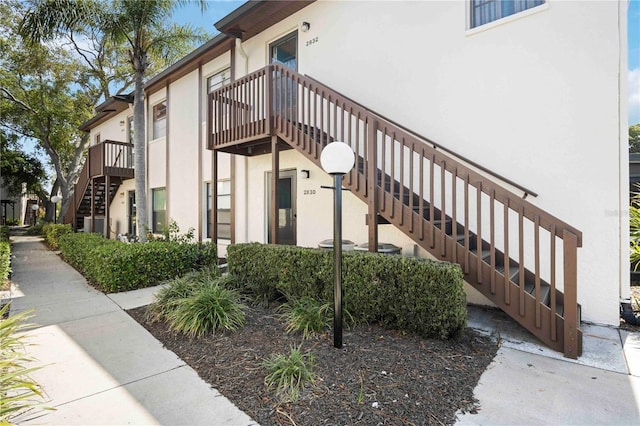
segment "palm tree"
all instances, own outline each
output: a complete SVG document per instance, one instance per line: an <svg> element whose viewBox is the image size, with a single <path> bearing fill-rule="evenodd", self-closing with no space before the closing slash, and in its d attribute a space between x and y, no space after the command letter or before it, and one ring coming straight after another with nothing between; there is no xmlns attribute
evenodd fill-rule
<svg viewBox="0 0 640 426"><path fill-rule="evenodd" d="M135 164L135 189L137 216L137 232L141 241L146 241L146 233L149 228L147 207L145 149L144 81L152 58L169 60L174 52L178 51L188 43L202 39L202 35L198 34L189 26L166 25L175 7L187 1L158 0L38 0L32 9L27 12L20 27L20 33L25 39L35 43L52 40L62 33L92 29L126 47L134 79L134 98L133 109ZM200 0L201 11L206 8L206 0Z"/></svg>

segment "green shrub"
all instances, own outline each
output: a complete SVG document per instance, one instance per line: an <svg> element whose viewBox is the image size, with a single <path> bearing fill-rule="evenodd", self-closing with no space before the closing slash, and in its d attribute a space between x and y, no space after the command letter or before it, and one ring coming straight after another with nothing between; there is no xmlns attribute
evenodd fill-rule
<svg viewBox="0 0 640 426"><path fill-rule="evenodd" d="M463 286L463 276L459 266L451 263L358 252L345 252L343 256L343 285L345 309L352 313L356 322L378 322L388 327L401 329L430 337L447 338L456 334L466 326L466 299ZM283 293L293 301L305 297L330 302L333 298L333 264L331 251L296 247L253 244L239 244L228 247L227 256L230 273L237 275L250 290L274 298Z"/></svg>
<svg viewBox="0 0 640 426"><path fill-rule="evenodd" d="M118 242L118 243L100 246L92 250L85 266L86 276L97 284L103 292L115 292L126 291L155 285L161 282L207 266L217 265L217 257L215 245L208 243L193 244L170 242L155 242L127 244Z"/></svg>
<svg viewBox="0 0 640 426"><path fill-rule="evenodd" d="M5 305L0 311L0 424L11 424L12 418L38 405L39 401L35 397L42 397L43 393L39 385L31 379L28 375L39 368L27 368L34 360L25 353L25 338L24 331L28 325L23 323L32 314L28 311L24 312L2 319L10 305Z"/></svg>
<svg viewBox="0 0 640 426"><path fill-rule="evenodd" d="M154 302L149 307L147 311L147 318L152 321L160 321L167 320L170 313L174 311L178 300L189 297L196 291L204 286L216 283L223 286L218 267L214 266L197 271L193 271L182 276L165 282L165 286L156 293Z"/></svg>
<svg viewBox="0 0 640 426"><path fill-rule="evenodd" d="M192 337L200 337L208 333L214 333L220 330L235 330L243 326L245 322L244 306L238 302L239 296L234 290L227 289L214 282L198 289L188 297L176 300L173 309L167 316L170 327L174 330L188 335Z"/></svg>
<svg viewBox="0 0 640 426"><path fill-rule="evenodd" d="M0 242L9 242L10 238L9 233L9 227L7 226L0 226Z"/></svg>
<svg viewBox="0 0 640 426"><path fill-rule="evenodd" d="M296 332L302 332L303 338L307 338L316 333L318 333L325 329L329 328L332 322L332 310L328 309L326 304L324 305L316 300L309 297L304 297L299 299L289 301L280 306L279 310L285 320L287 333Z"/></svg>
<svg viewBox="0 0 640 426"><path fill-rule="evenodd" d="M55 250L59 250L59 240L62 235L68 234L73 232L72 228L70 224L47 224L43 226L43 232L45 239L45 241L51 249Z"/></svg>
<svg viewBox="0 0 640 426"><path fill-rule="evenodd" d="M11 259L10 242L0 242L0 289L2 289L5 283L8 278L11 271Z"/></svg>
<svg viewBox="0 0 640 426"><path fill-rule="evenodd" d="M308 383L312 383L315 379L313 372L314 356L308 352L302 353L300 345L298 348L291 347L288 355L280 354L273 355L268 359L263 361L263 365L269 372L265 379L267 386L272 389L275 388L278 395L282 398L287 398L295 402L301 389Z"/></svg>
<svg viewBox="0 0 640 426"><path fill-rule="evenodd" d="M26 235L31 236L42 236L43 234L43 228L45 224L44 220L41 218L36 219L36 224L31 226L26 229Z"/></svg>
<svg viewBox="0 0 640 426"><path fill-rule="evenodd" d="M69 233L61 235L58 241L61 253L65 261L84 274L86 270L86 266L89 259L93 256L91 251L99 247L104 245L125 244L114 241L105 239L101 234L91 233Z"/></svg>

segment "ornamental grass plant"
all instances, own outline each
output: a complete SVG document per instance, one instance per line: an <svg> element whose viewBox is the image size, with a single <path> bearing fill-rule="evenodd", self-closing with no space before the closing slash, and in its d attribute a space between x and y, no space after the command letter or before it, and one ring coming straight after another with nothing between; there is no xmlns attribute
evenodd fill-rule
<svg viewBox="0 0 640 426"><path fill-rule="evenodd" d="M244 305L239 302L239 294L234 290L225 288L215 281L213 283L205 285L195 291L190 296L176 300L172 310L166 314L169 325L172 330L185 334L191 337L200 337L206 334L226 330L233 331L245 325L245 318Z"/></svg>
<svg viewBox="0 0 640 426"><path fill-rule="evenodd" d="M269 373L265 378L265 383L269 389L275 389L276 393L284 400L296 401L301 391L306 384L314 383L315 377L313 369L315 358L310 352L302 353L301 346L295 347L290 347L289 354L275 354L263 361L263 367L267 369Z"/></svg>
<svg viewBox="0 0 640 426"><path fill-rule="evenodd" d="M286 323L286 333L301 332L304 339L308 338L329 328L332 320L331 313L323 304L312 298L308 297L304 297L283 303L278 309Z"/></svg>
<svg viewBox="0 0 640 426"><path fill-rule="evenodd" d="M25 350L27 346L23 332L29 325L25 322L31 315L30 311L22 312L2 319L10 304L0 308L0 425L11 424L13 418L30 410L40 405L44 391L29 375L41 367L28 367L35 360L28 355Z"/></svg>

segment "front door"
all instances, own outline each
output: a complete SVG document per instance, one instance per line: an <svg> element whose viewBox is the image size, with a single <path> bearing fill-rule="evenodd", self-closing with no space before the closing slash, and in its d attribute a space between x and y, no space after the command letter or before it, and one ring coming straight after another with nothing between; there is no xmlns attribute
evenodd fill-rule
<svg viewBox="0 0 640 426"><path fill-rule="evenodd" d="M278 244L291 245L296 245L296 179L296 170L287 170L279 172L278 193L278 216L277 220L278 226ZM271 172L267 172L266 177L266 192L265 196L267 201L267 225L268 243L272 242L270 222L272 212L271 205Z"/></svg>
<svg viewBox="0 0 640 426"><path fill-rule="evenodd" d="M281 64L296 71L297 71L297 31L289 34L278 40L270 44L270 63L276 63Z"/></svg>
<svg viewBox="0 0 640 426"><path fill-rule="evenodd" d="M135 195L135 191L128 191L128 205L127 209L128 223L128 231L129 235L137 235L136 230L136 212Z"/></svg>

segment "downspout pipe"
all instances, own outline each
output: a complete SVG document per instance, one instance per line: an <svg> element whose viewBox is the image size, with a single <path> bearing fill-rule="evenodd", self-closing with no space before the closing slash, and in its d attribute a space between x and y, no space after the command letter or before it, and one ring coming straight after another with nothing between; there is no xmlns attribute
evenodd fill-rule
<svg viewBox="0 0 640 426"><path fill-rule="evenodd" d="M248 75L248 57L247 53L243 50L242 44L242 40L239 38L235 38L235 46L236 50L244 59L245 68L244 71L244 75Z"/></svg>

